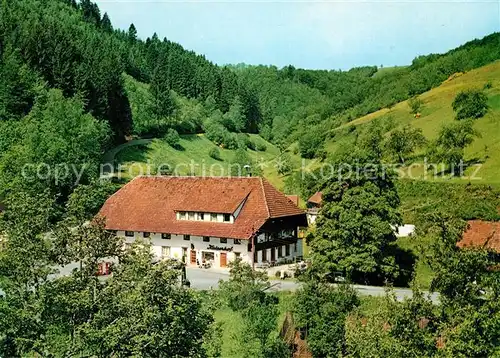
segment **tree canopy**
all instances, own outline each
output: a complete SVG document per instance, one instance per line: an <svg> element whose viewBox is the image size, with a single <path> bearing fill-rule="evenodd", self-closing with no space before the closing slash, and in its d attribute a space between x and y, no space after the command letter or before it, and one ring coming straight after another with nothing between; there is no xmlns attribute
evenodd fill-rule
<svg viewBox="0 0 500 358"><path fill-rule="evenodd" d="M319 275L331 275L338 271L356 281L380 281L397 278L399 272L391 245L397 240L393 228L402 222L398 211L399 199L394 183L394 173L376 161L372 161L366 154L358 152L339 160L334 172L322 188L322 207L314 229L307 238L311 248L314 266Z"/></svg>

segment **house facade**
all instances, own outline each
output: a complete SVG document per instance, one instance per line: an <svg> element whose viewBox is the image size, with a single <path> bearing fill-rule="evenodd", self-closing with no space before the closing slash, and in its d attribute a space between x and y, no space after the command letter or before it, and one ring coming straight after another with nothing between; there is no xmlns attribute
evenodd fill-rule
<svg viewBox="0 0 500 358"><path fill-rule="evenodd" d="M316 220L320 210L322 202L322 194L321 192L317 192L311 196L307 201L306 203L307 209L307 215L308 223L313 225Z"/></svg>
<svg viewBox="0 0 500 358"><path fill-rule="evenodd" d="M191 266L209 262L216 267L226 267L228 263L238 257L250 264L290 262L302 257L302 239L297 237L297 227L307 225L306 213L264 179L256 177L237 178L233 177L178 177L156 176L135 178L107 200L100 212L105 219L107 229L115 232L129 244L139 238L150 241L154 256L160 259L172 258L182 260Z"/></svg>

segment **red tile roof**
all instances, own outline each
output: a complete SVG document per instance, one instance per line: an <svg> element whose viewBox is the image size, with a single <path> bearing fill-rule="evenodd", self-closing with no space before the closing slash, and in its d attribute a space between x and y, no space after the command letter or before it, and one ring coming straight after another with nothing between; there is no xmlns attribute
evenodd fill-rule
<svg viewBox="0 0 500 358"><path fill-rule="evenodd" d="M500 252L500 222L496 222L477 220L468 221L468 227L464 234L462 239L456 244L460 247L481 247Z"/></svg>
<svg viewBox="0 0 500 358"><path fill-rule="evenodd" d="M322 193L320 192L316 192L315 194L311 196L308 200L308 202L313 203L319 205L322 203Z"/></svg>
<svg viewBox="0 0 500 358"><path fill-rule="evenodd" d="M294 203L294 205L298 206L299 204L299 196L297 195L286 195L286 197Z"/></svg>
<svg viewBox="0 0 500 358"><path fill-rule="evenodd" d="M137 177L123 187L106 201L99 213L106 218L106 228L112 230L121 230L145 232L180 234L186 234L198 236L211 236L228 238L247 239L265 223L270 218L301 215L305 217L305 213L295 205L285 196L264 179L256 177L183 177L154 176L156 177ZM176 220L176 211L187 211L211 213L233 213L244 202L243 207L233 224L197 221Z"/></svg>

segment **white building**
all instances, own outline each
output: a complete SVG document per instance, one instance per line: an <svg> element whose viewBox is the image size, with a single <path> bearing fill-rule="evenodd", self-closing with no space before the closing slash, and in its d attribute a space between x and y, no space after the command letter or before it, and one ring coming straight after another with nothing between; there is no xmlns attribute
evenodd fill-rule
<svg viewBox="0 0 500 358"><path fill-rule="evenodd" d="M290 200L264 179L256 177L235 178L193 177L178 177L156 176L135 178L107 200L99 214L106 218L106 229L114 231L129 244L139 237L150 240L154 254L157 258L177 258L193 265L209 261L218 267L224 267L237 257L250 264L266 262L272 263L289 262L302 257L302 239L297 238L297 226L307 226L306 214Z"/></svg>
<svg viewBox="0 0 500 358"><path fill-rule="evenodd" d="M316 192L315 194L308 199L306 203L307 209L307 218L308 222L310 225L314 224L316 220L320 210L322 202L322 193L320 192Z"/></svg>

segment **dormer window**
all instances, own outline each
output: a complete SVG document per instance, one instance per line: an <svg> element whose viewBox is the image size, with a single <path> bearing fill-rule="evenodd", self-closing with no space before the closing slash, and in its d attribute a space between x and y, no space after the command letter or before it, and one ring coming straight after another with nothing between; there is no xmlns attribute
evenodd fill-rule
<svg viewBox="0 0 500 358"><path fill-rule="evenodd" d="M199 221L203 221L220 222L229 223L233 222L234 219L231 213L225 214L212 213L202 212L197 212L191 211L187 212L183 211L179 211L177 214L177 220Z"/></svg>

